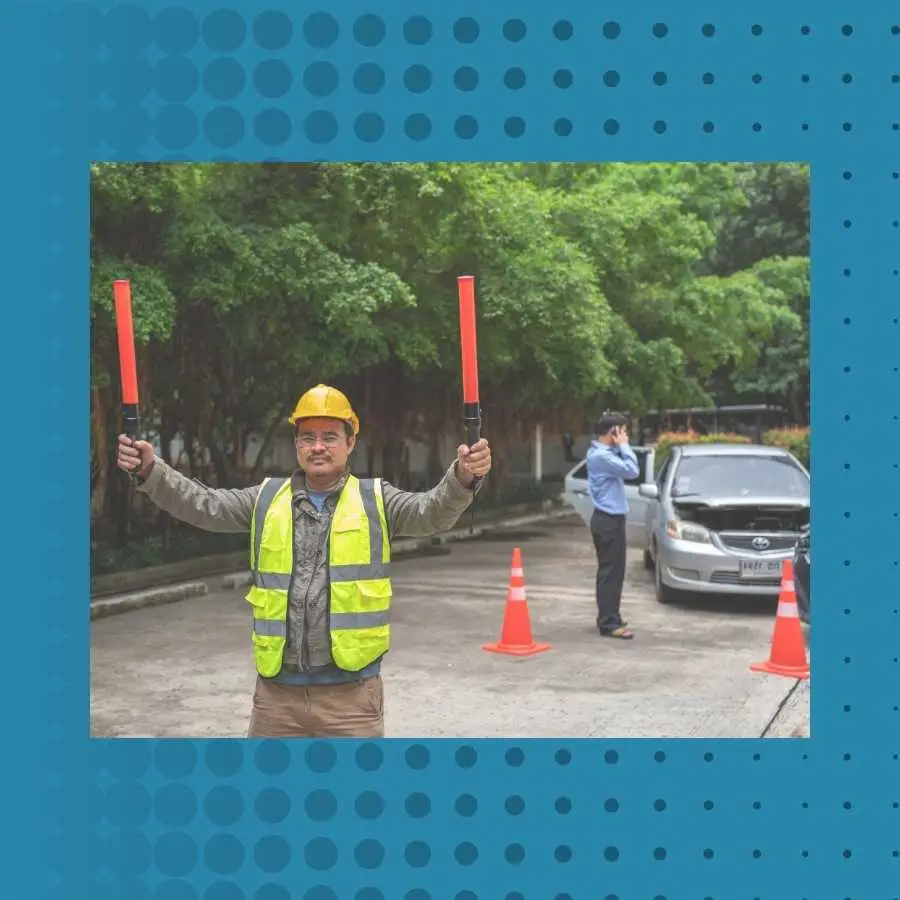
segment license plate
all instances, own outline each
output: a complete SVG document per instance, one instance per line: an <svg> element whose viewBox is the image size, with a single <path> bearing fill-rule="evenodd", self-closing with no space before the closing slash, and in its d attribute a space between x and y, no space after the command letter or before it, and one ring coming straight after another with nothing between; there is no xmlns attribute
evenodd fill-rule
<svg viewBox="0 0 900 900"><path fill-rule="evenodd" d="M780 576L782 572L783 564L783 560L740 560L740 577L747 579L769 579Z"/></svg>

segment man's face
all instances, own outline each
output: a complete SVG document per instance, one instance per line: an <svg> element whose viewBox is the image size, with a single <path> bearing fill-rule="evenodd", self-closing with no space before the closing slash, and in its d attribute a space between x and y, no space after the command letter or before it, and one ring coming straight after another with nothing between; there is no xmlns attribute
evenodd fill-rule
<svg viewBox="0 0 900 900"><path fill-rule="evenodd" d="M355 437L348 438L343 421L327 418L312 418L301 420L298 425L295 441L299 466L309 475L320 476L337 476L345 470L350 455L355 445Z"/></svg>

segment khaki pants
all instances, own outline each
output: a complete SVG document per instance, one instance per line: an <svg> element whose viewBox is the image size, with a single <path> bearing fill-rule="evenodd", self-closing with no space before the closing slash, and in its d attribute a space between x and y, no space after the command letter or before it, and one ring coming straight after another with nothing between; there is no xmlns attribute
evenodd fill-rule
<svg viewBox="0 0 900 900"><path fill-rule="evenodd" d="M248 737L283 738L379 738L384 737L384 697L381 675L368 679L339 684L313 685L294 685L278 684L258 676L254 693Z"/></svg>

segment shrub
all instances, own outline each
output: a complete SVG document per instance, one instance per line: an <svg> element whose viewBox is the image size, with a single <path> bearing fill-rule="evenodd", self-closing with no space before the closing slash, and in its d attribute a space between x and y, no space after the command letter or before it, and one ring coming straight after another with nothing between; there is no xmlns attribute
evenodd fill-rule
<svg viewBox="0 0 900 900"><path fill-rule="evenodd" d="M745 436L732 433L725 433L702 435L692 431L683 432L667 432L660 434L655 444L655 470L658 471L671 448L678 445L723 443L736 444L749 444L753 441ZM780 447L794 454L805 467L809 468L809 452L810 432L809 428L787 428L769 430L763 434L763 444Z"/></svg>
<svg viewBox="0 0 900 900"><path fill-rule="evenodd" d="M748 444L752 442L745 436L732 433L717 433L702 435L693 431L684 432L665 432L660 434L655 443L655 469L658 471L672 447L689 444L710 444L717 443L740 444Z"/></svg>
<svg viewBox="0 0 900 900"><path fill-rule="evenodd" d="M763 437L763 442L768 445L780 447L791 453L808 469L810 464L810 428L792 428L774 429L766 432Z"/></svg>

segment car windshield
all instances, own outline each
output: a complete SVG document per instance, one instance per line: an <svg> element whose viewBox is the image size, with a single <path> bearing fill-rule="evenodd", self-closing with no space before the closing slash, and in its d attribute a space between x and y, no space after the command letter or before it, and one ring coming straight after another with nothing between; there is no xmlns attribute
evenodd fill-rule
<svg viewBox="0 0 900 900"><path fill-rule="evenodd" d="M692 497L748 497L759 496L803 499L808 498L810 490L809 477L791 459L783 457L740 455L682 457L676 472L672 493L673 499Z"/></svg>

